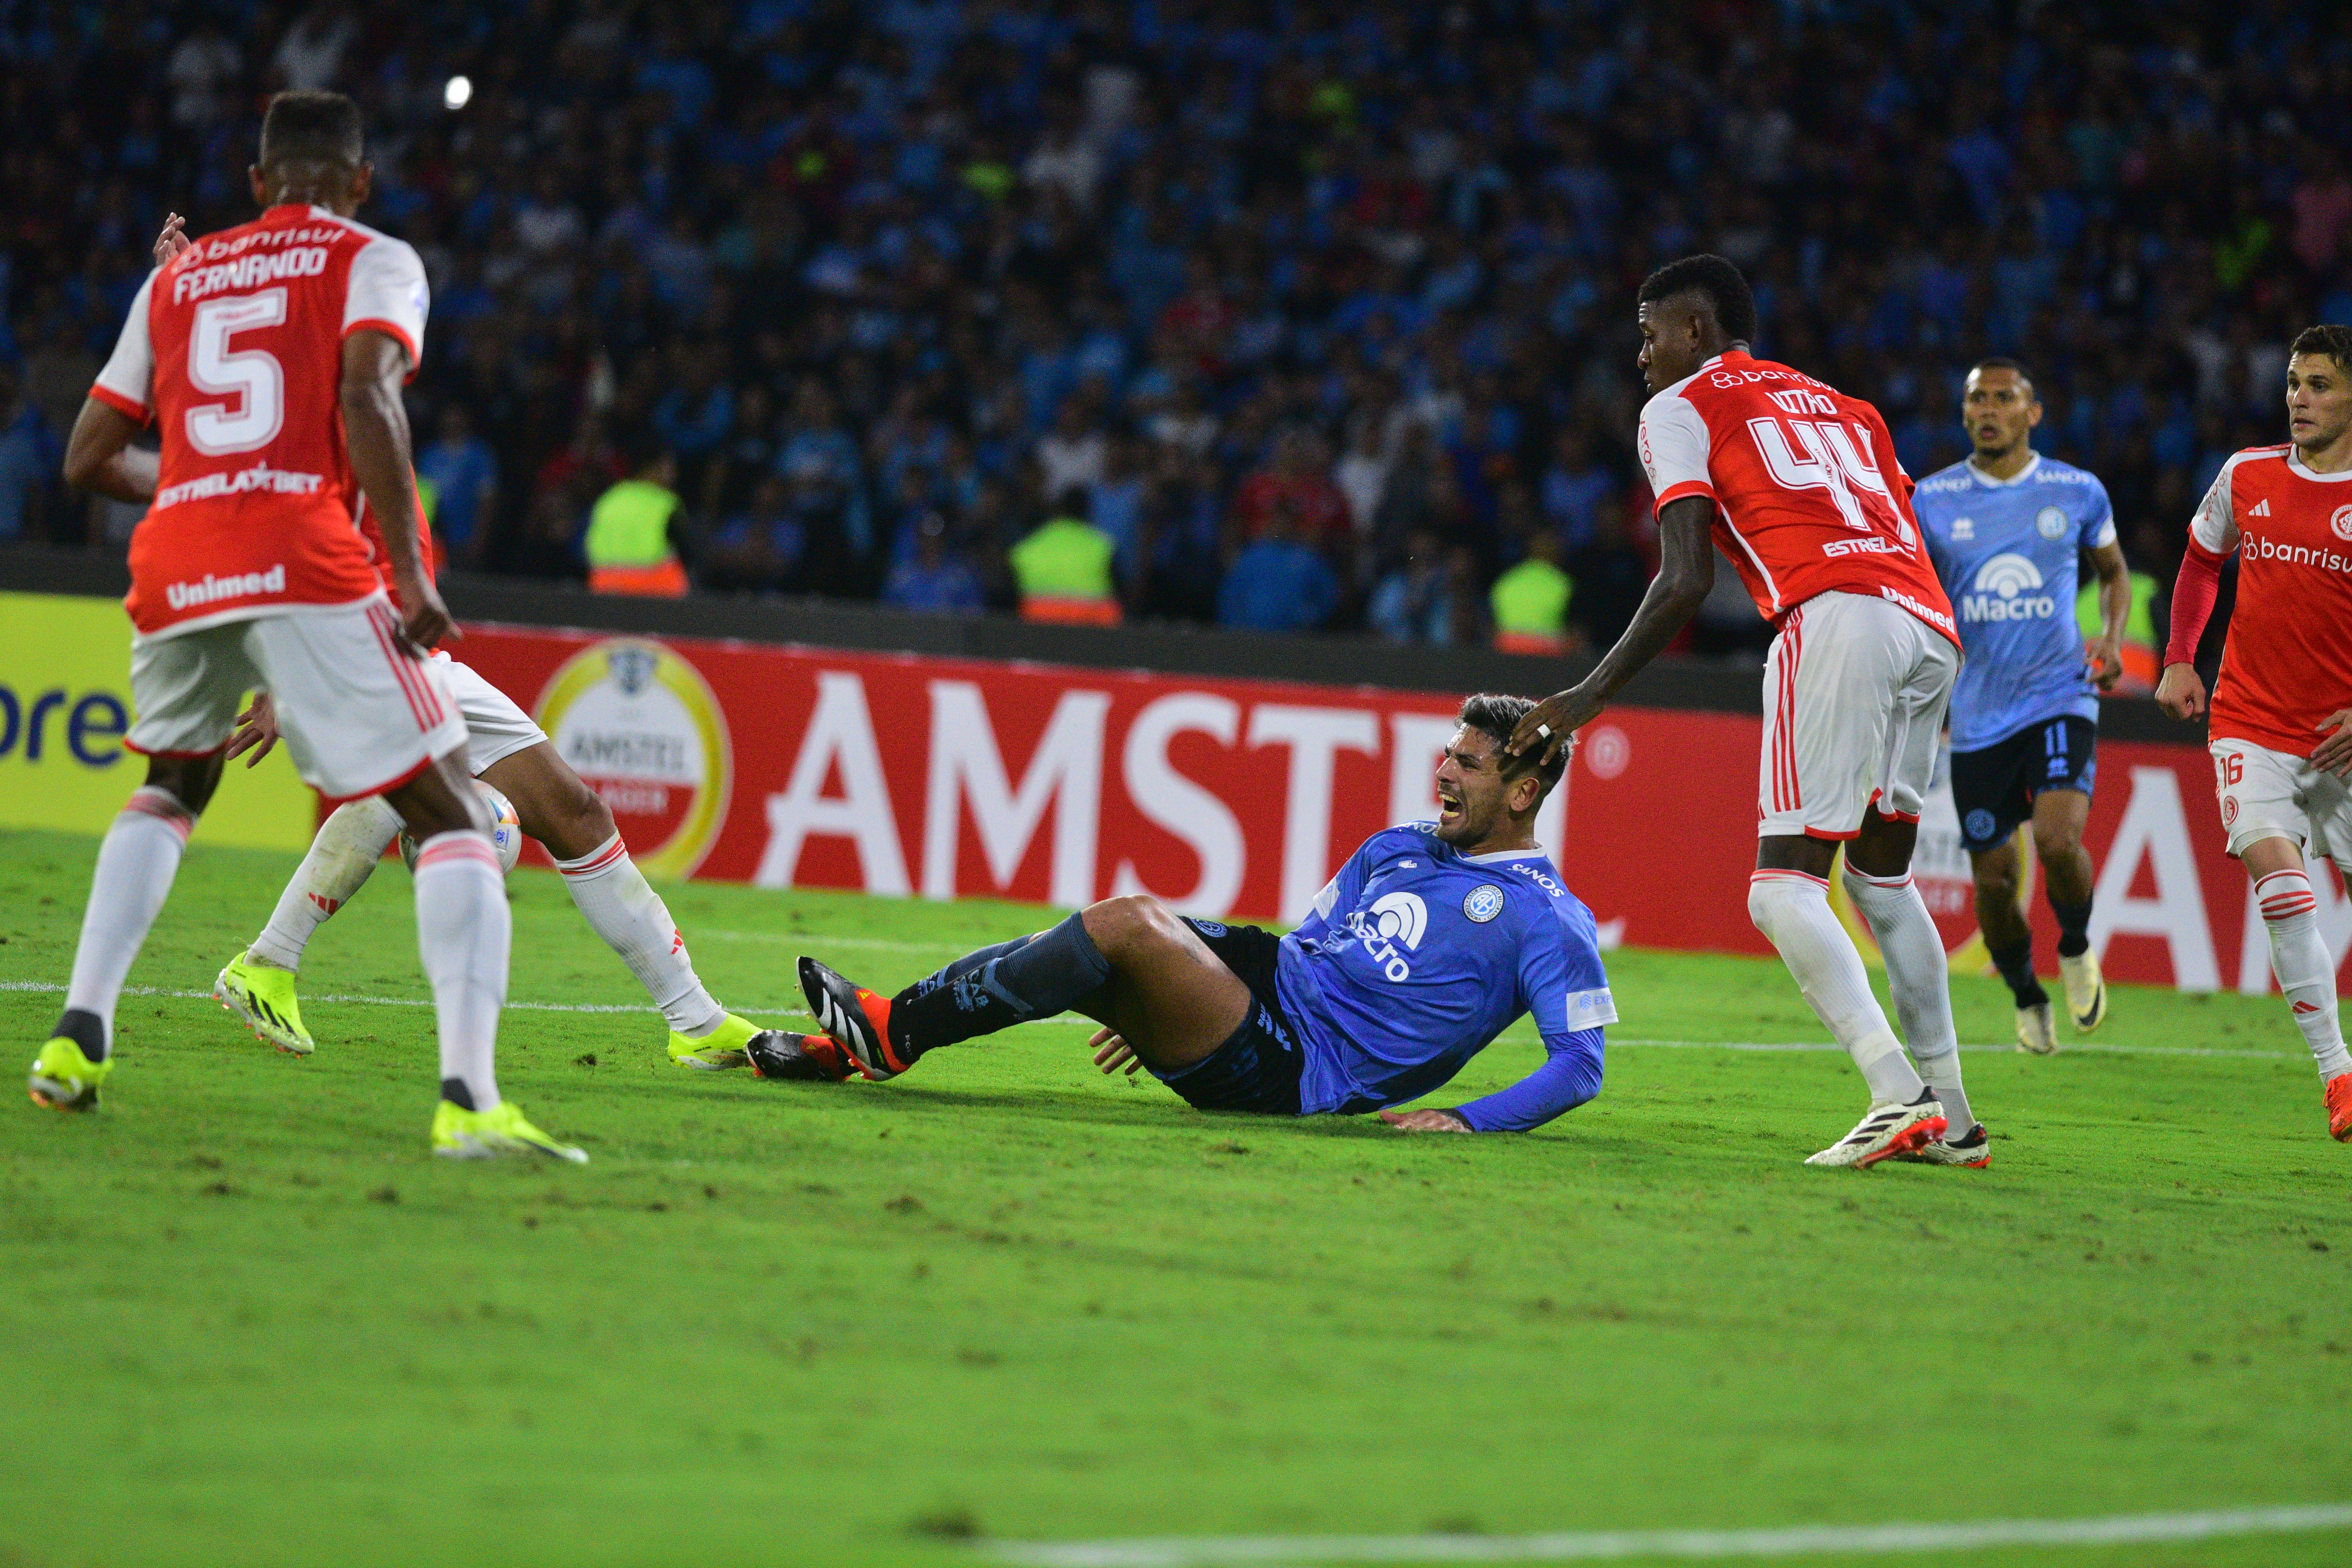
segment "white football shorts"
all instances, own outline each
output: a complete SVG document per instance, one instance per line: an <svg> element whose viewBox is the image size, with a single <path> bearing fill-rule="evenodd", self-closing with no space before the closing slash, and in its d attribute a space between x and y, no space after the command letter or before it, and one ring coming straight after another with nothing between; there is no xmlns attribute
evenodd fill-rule
<svg viewBox="0 0 2352 1568"><path fill-rule="evenodd" d="M546 734L524 710L469 666L454 660L447 652L436 652L430 661L442 676L467 729L467 759L469 771L477 776L502 759L549 740Z"/></svg>
<svg viewBox="0 0 2352 1568"><path fill-rule="evenodd" d="M399 641L399 619L383 594L349 604L305 608L213 625L174 635L133 637L131 687L137 718L124 742L131 750L150 754L205 756L226 746L246 693L260 688L271 693L280 731L298 773L332 804L381 793L412 779L430 761L459 750L467 742L466 725L440 669Z"/></svg>
<svg viewBox="0 0 2352 1568"><path fill-rule="evenodd" d="M1764 729L1759 767L1759 834L1843 840L1856 837L1873 803L1884 817L1916 822L1932 775L1943 720L1961 659L1955 645L1900 606L1878 598L1832 591L1805 601L1788 614L1768 656L1763 683Z"/></svg>
<svg viewBox="0 0 2352 1568"><path fill-rule="evenodd" d="M2216 739L2208 746L2215 764L2217 798L2231 856L2240 856L2246 847L2264 837L2282 837L2299 844L2309 857L2330 857L2352 879L2352 784L2313 764L2308 758L2272 750L2242 739Z"/></svg>

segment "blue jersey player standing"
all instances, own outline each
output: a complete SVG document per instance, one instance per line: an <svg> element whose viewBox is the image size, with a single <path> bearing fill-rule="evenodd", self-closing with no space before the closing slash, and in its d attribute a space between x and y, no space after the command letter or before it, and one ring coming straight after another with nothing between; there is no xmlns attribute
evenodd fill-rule
<svg viewBox="0 0 2352 1568"><path fill-rule="evenodd" d="M1977 915L1991 958L2014 994L2020 1046L2040 1055L2057 1049L2049 999L2035 975L2012 832L2029 819L2059 932L2060 968L2075 1030L2095 1029L2106 1013L2106 991L2088 940L2095 873L2082 840L2095 780L2097 696L2116 681L2131 588L2105 489L2095 476L2033 451L2030 435L2043 415L2029 374L2013 360L1981 360L1966 379L1961 412L1975 454L1920 482L1913 502L1935 563L1955 609L1966 658L1949 708L1952 790L1963 843L1972 858ZM2087 551L2099 575L2102 635L2086 648L2074 619L2079 555Z"/></svg>
<svg viewBox="0 0 2352 1568"><path fill-rule="evenodd" d="M1307 921L1289 935L1180 916L1150 894L1099 901L1043 933L975 951L887 1000L802 957L801 983L820 1025L870 1079L898 1076L929 1050L1071 1009L1097 1020L1096 1061L1105 1072L1144 1068L1195 1107L1287 1115L1376 1111L1400 1131L1467 1132L1529 1130L1596 1096L1603 1075L1603 1027L1616 1017L1590 912L1566 888L1532 836L1538 808L1563 774L1568 755L1513 757L1502 749L1532 701L1482 694L1466 700L1435 775L1440 818L1373 834L1318 896ZM1521 1015L1533 1016L1547 1059L1516 1085L1454 1108L1389 1109L1435 1091ZM808 1076L780 1059L776 1076Z"/></svg>

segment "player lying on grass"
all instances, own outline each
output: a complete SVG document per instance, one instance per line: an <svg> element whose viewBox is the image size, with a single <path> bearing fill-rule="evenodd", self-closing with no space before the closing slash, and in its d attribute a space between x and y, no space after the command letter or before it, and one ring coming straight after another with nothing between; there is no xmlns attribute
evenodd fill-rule
<svg viewBox="0 0 2352 1568"><path fill-rule="evenodd" d="M533 719L477 672L442 651L430 655L465 722L467 771L509 797L523 832L547 848L583 918L633 971L669 1025L668 1056L681 1066L714 1069L745 1065L744 1044L759 1027L724 1009L701 984L668 910L631 860L608 808L564 761ZM294 979L312 934L364 885L401 827L398 815L379 796L341 805L321 826L260 935L219 972L214 994L262 1040L289 1054L309 1055L316 1044L301 1019ZM274 705L267 692L256 694L225 754L254 766L280 736ZM375 518L362 507L357 520L396 607L404 607ZM165 267L190 247L179 214L170 214L153 247L157 266ZM418 526L420 569L431 578L431 551L421 515Z"/></svg>
<svg viewBox="0 0 2352 1568"><path fill-rule="evenodd" d="M1373 834L1318 896L1306 921L1290 935L1180 916L1149 894L1099 901L1045 932L975 951L888 999L857 987L811 957L799 960L801 983L820 1024L871 1079L898 1076L930 1050L1074 1009L1105 1026L1093 1039L1105 1072L1136 1060L1197 1108L1292 1115L1373 1111L1402 1131L1486 1131L1532 1129L1593 1098L1603 1079L1603 1026L1616 1019L1589 910L1567 890L1531 834L1538 807L1566 769L1565 750L1548 761L1508 758L1502 745L1533 704L1523 698L1480 695L1467 700L1435 773L1440 818ZM1512 1087L1453 1109L1382 1110L1434 1091L1522 1014L1532 1014L1547 1054L1543 1066ZM753 1043L753 1063L766 1072L765 1042Z"/></svg>

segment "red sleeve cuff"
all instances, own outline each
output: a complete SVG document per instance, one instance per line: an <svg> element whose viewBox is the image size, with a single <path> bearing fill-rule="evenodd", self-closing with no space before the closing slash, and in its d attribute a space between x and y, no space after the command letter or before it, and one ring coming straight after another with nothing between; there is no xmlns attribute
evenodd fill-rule
<svg viewBox="0 0 2352 1568"><path fill-rule="evenodd" d="M1675 501L1693 496L1702 496L1712 501L1717 498L1710 483L1699 480L1686 480L1672 486L1655 499L1654 511L1659 510Z"/></svg>
<svg viewBox="0 0 2352 1568"><path fill-rule="evenodd" d="M421 366L421 353L417 343L404 327L387 320L369 318L352 321L344 326L343 339L362 331L374 331L391 337L401 343L406 351L410 361L410 371L404 380L413 380Z"/></svg>
<svg viewBox="0 0 2352 1568"><path fill-rule="evenodd" d="M147 406L101 384L93 384L89 391L89 397L112 408L143 426L149 422L151 416Z"/></svg>

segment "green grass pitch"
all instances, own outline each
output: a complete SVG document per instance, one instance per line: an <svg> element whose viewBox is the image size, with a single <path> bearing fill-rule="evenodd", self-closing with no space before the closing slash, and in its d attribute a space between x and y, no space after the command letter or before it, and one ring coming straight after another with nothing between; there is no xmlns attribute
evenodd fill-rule
<svg viewBox="0 0 2352 1568"><path fill-rule="evenodd" d="M316 942L303 981L319 1053L299 1062L262 1048L200 993L267 915L290 857L198 848L131 977L108 1104L90 1118L0 1110L0 1565L965 1563L992 1541L1317 1532L1522 1531L2051 1517L2342 1500L2352 1471L2352 1150L2329 1143L2309 1062L2276 1001L2118 991L2099 1053L1970 1055L1972 1095L1997 1136L1990 1171L1811 1172L1799 1160L1845 1130L1864 1100L1843 1057L1633 1043L1817 1040L1822 1031L1773 963L1622 952L1612 964L1622 1015L1601 1100L1535 1135L1406 1139L1368 1120L1286 1122L1196 1114L1158 1087L1095 1076L1078 1027L1039 1026L936 1057L894 1085L780 1085L670 1068L641 994L544 873L516 876L513 999L616 1011L511 1010L500 1043L503 1086L543 1125L590 1148L591 1167L443 1165L425 1153L435 1084L429 1010L325 997L423 998L405 873L394 862ZM713 990L755 1017L797 1005L790 959L803 947L888 990L967 946L1035 927L1034 910L692 885L666 889ZM26 1060L56 1012L96 841L0 833L0 1015ZM2352 1532L2161 1547L2000 1551L2000 1563L2321 1564L2352 1559ZM1523 1025L1477 1060L1448 1103L1526 1071L1538 1048ZM1963 1039L2005 1039L2007 998L1994 981L1958 983Z"/></svg>

